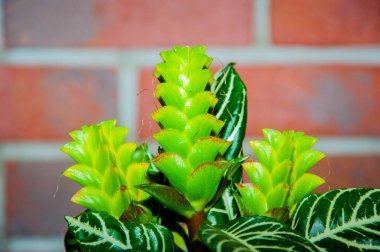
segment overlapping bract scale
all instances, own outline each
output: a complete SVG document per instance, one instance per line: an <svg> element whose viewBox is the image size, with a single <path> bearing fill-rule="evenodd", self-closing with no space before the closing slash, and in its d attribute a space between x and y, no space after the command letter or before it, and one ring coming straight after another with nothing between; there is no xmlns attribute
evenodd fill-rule
<svg viewBox="0 0 380 252"><path fill-rule="evenodd" d="M265 140L260 140L249 142L258 160L257 162L247 162L242 165L253 185L238 185L237 187L239 194L236 194L236 198L244 215L267 215L282 220L286 217L287 212L301 199L306 196L320 185L324 183L324 180L316 175L307 173L311 167L324 157L324 154L316 150L312 150L313 145L317 142L317 138L306 136L301 132L288 131L280 132L276 130L268 129L263 130Z"/></svg>
<svg viewBox="0 0 380 252"><path fill-rule="evenodd" d="M72 201L89 209L95 211L105 211L118 219L126 209L127 209L132 201L136 203L140 202L151 196L145 192L134 187L148 181L147 175L148 163L145 162L145 157L139 153L147 146L137 147L137 143L124 143L128 130L124 127L116 127L116 120L109 120L90 126L84 126L81 130L75 131L70 134L74 141L64 145L61 149L78 163L68 168L63 175L75 181L84 187L72 197Z"/></svg>
<svg viewBox="0 0 380 252"><path fill-rule="evenodd" d="M172 51L165 51L161 53L161 55L163 62L157 65L155 75L160 81L172 85L176 85L188 95L192 96L197 93L202 92L206 89L206 87L212 83L212 72L208 68L212 61L212 59L205 54L206 47L202 46L198 46L191 48L174 46ZM167 103L165 105L173 105Z"/></svg>
<svg viewBox="0 0 380 252"><path fill-rule="evenodd" d="M170 183L179 193L185 197L195 212L203 210L213 198L224 175L228 166L228 161L215 161L218 156L223 156L231 143L217 137L224 124L223 121L219 120L213 115L209 113L214 108L218 101L214 93L210 92L210 86L213 82L212 73L208 68L213 60L205 54L206 48L202 46L192 47L175 47L170 51L161 52L163 62L157 65L155 75L161 83L156 86L155 96L161 102L162 107L152 114L152 118L160 125L161 130L153 136L165 152L151 161L168 179ZM143 189L149 191L147 187ZM179 208L177 212L181 214Z"/></svg>

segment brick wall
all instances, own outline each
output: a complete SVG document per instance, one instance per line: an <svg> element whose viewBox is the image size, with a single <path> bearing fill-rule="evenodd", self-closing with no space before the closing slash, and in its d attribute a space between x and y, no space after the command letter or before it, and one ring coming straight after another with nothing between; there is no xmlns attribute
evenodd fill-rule
<svg viewBox="0 0 380 252"><path fill-rule="evenodd" d="M374 0L257 0L163 1L129 0L122 1L110 0L2 0L0 16L0 116L0 251L63 251L62 237L65 231L63 215L79 213L81 209L68 201L78 186L60 175L73 162L59 152L59 146L68 140L68 133L83 125L117 117L120 124L130 127L129 141L152 142L151 135L157 128L149 117L157 104L152 98L155 81L152 75L154 65L160 61L158 53L174 44L183 45L203 44L209 47L208 54L214 58L214 69L233 61L247 86L249 98L247 140L258 138L263 127L298 130L321 137L317 147L328 155L314 170L326 179L327 183L321 190L343 187L380 187L380 50L380 1Z"/></svg>

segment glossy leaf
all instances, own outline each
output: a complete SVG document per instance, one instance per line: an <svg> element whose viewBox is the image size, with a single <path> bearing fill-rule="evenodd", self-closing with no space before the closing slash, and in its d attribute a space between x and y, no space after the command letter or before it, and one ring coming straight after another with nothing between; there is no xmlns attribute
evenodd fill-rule
<svg viewBox="0 0 380 252"><path fill-rule="evenodd" d="M68 252L79 252L81 251L79 246L75 238L75 235L70 231L72 230L68 230L65 235L64 239L65 251Z"/></svg>
<svg viewBox="0 0 380 252"><path fill-rule="evenodd" d="M86 212L74 218L67 216L65 218L69 226L69 230L73 233L80 248L84 251L92 251L96 252L111 251L174 251L174 244L172 235L170 231L164 227L159 225L150 223L148 224L123 223L104 212Z"/></svg>
<svg viewBox="0 0 380 252"><path fill-rule="evenodd" d="M223 194L218 201L216 205L211 208L207 215L207 220L210 224L215 225L220 224L224 224L232 220L236 219L239 215L238 209L234 198L232 193L232 189L231 187L227 187L227 188Z"/></svg>
<svg viewBox="0 0 380 252"><path fill-rule="evenodd" d="M303 237L295 233L285 225L270 218L259 216L254 217L248 217L240 218L230 222L226 225L214 226L205 223L200 229L199 236L205 245L212 251L220 252L233 251L245 252L254 251L319 251L316 247Z"/></svg>
<svg viewBox="0 0 380 252"><path fill-rule="evenodd" d="M238 172L241 165L248 157L249 156L242 156L226 162L228 165L226 169L225 168L225 173L218 189L217 193L213 199L209 204L210 207L214 206L214 205L224 193L227 188L232 186L231 185L233 180L233 176Z"/></svg>
<svg viewBox="0 0 380 252"><path fill-rule="evenodd" d="M235 219L238 215L238 207L235 200L233 196L233 190L232 185L233 177L238 171L242 164L249 156L244 156L228 161L228 167L220 184L218 190L213 199L208 205L206 209L210 211L207 216L207 221L213 224L223 224L231 220Z"/></svg>
<svg viewBox="0 0 380 252"><path fill-rule="evenodd" d="M233 63L229 63L227 66L220 70L215 76L215 81L212 87L212 92L214 92L219 101L218 102L214 109L214 113L218 119L224 121L225 123L224 127L220 134L220 138L230 141L232 144L228 151L226 152L225 157L228 160L236 158L240 154L245 134L247 117L247 101L246 88L243 82L234 68Z"/></svg>
<svg viewBox="0 0 380 252"><path fill-rule="evenodd" d="M235 70L232 63L217 72L215 76L215 81L210 90L215 93L219 101L215 107L213 112L217 118L225 122L224 126L220 133L220 137L231 142L231 145L228 150L224 153L224 157L227 161L238 157L241 152L243 142L245 134L247 115L247 106L246 87ZM217 202L211 210L207 217L210 222L214 224L222 224L237 217L238 207L232 195L232 183L231 183ZM237 166L237 171L234 173L233 182L241 182L242 176L242 169Z"/></svg>
<svg viewBox="0 0 380 252"><path fill-rule="evenodd" d="M328 251L380 251L380 189L372 189L352 188L335 190L322 194L313 194L301 200L294 211L289 223L294 230L308 239L323 250Z"/></svg>

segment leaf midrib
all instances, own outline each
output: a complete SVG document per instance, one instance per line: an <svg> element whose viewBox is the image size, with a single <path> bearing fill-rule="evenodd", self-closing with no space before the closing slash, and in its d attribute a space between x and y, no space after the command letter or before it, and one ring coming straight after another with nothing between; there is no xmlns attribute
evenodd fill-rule
<svg viewBox="0 0 380 252"><path fill-rule="evenodd" d="M128 249L132 248L129 244L127 245L115 239L107 233L102 230L97 230L99 229L94 228L86 223L81 222L81 221L71 217L69 217L70 221L76 225L79 228L88 232L88 233L92 233L97 236L103 239L105 244L107 241L113 245L119 246L122 249ZM86 243L87 245L91 245L91 243ZM96 218L98 218L99 219L97 215Z"/></svg>
<svg viewBox="0 0 380 252"><path fill-rule="evenodd" d="M252 251L259 251L257 250L248 243L245 241L232 234L227 232L227 231L220 229L216 229L211 226L208 227L211 229L213 229L218 231L234 240L235 240L242 244Z"/></svg>
<svg viewBox="0 0 380 252"><path fill-rule="evenodd" d="M333 229L327 229L326 232L324 232L320 234L313 237L309 237L308 239L313 243L314 243L323 239L331 235L334 235L340 232L351 228L352 227L364 226L368 224L373 224L373 222L380 222L380 215L378 216L374 215L376 216L374 216L370 218L364 218L358 221L350 221Z"/></svg>

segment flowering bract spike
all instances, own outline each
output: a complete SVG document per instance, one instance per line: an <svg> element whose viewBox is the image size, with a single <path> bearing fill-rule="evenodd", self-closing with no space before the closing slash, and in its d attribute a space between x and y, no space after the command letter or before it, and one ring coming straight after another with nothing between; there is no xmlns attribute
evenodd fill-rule
<svg viewBox="0 0 380 252"><path fill-rule="evenodd" d="M253 185L249 186L238 185L237 187L239 194L235 195L241 211L242 215L267 215L282 220L285 218L289 210L301 199L306 196L320 185L324 183L324 180L316 175L307 173L310 168L323 158L324 154L318 151L310 149L316 143L317 138L306 136L301 132L288 131L280 132L276 130L268 129L263 129L265 140L258 140L250 142L258 160L257 162L247 162L242 165Z"/></svg>
<svg viewBox="0 0 380 252"><path fill-rule="evenodd" d="M141 147L137 147L136 143L124 143L128 130L126 127L116 127L116 120L110 120L89 126L84 126L81 130L75 131L70 134L74 141L66 144L60 149L73 158L78 164L73 165L64 171L63 175L73 180L83 186L72 198L72 201L93 211L105 211L114 217L119 218L132 202L136 204L150 197L147 193L133 186L142 184L148 181L147 174L148 165L143 155L138 155Z"/></svg>
<svg viewBox="0 0 380 252"><path fill-rule="evenodd" d="M216 193L219 183L223 178L226 170L229 166L227 161L216 161L217 157L222 157L231 143L217 137L225 123L210 113L218 101L214 93L209 91L213 81L212 72L208 68L213 60L205 54L206 47L202 46L190 47L181 47L175 46L173 50L161 52L163 62L157 65L155 75L161 83L156 86L155 96L160 100L162 107L152 114L152 118L160 125L161 130L153 136L165 152L152 160L154 164L168 179L170 183L179 193L185 197L195 212L203 211L208 203L212 200ZM174 207L168 203L173 210L181 215L181 210Z"/></svg>

